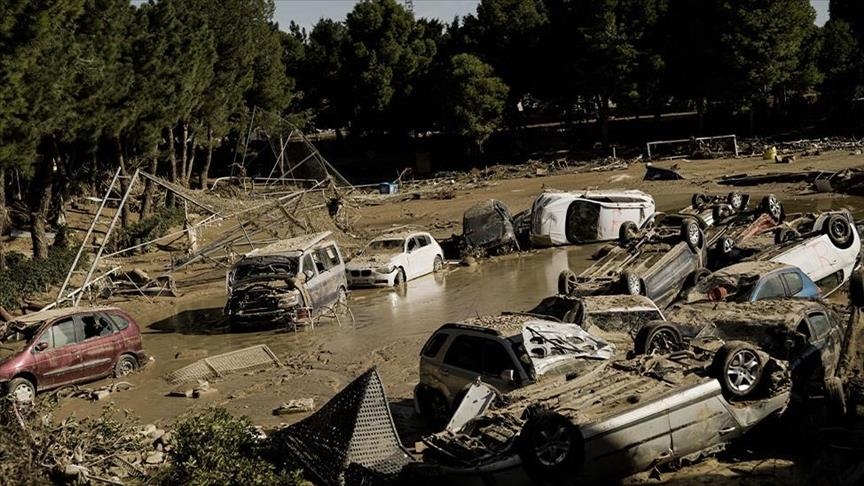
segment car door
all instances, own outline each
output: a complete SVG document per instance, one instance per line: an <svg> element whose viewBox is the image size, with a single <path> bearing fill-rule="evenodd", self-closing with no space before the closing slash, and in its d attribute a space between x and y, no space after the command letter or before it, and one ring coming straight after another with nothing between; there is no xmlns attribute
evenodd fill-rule
<svg viewBox="0 0 864 486"><path fill-rule="evenodd" d="M462 334L455 337L446 351L440 372L442 380L447 389L447 394L452 400L467 386L479 376L485 381L503 392L513 388L513 384L501 378L501 372L511 368L516 374L518 369L506 349L498 342L489 338L467 334Z"/></svg>
<svg viewBox="0 0 864 486"><path fill-rule="evenodd" d="M311 302L304 303L306 306L312 308L313 312L316 311L323 299L325 290L319 277L316 265L311 254L308 253L301 258L301 271L306 277L305 286Z"/></svg>
<svg viewBox="0 0 864 486"><path fill-rule="evenodd" d="M415 262L414 266L416 267L418 276L425 275L433 271L434 261L436 254L435 248L432 244L431 236L422 234L417 236L416 236L420 248L414 252L418 254L418 261Z"/></svg>
<svg viewBox="0 0 864 486"><path fill-rule="evenodd" d="M81 367L82 379L94 379L105 376L111 373L119 351L118 337L115 335L113 325L103 316L99 313L83 313L76 316L76 325L83 334L83 338L79 345L79 350L81 358Z"/></svg>
<svg viewBox="0 0 864 486"><path fill-rule="evenodd" d="M406 239L405 256L405 272L407 280L413 279L419 275L419 268L422 263L422 258L420 250L421 246L416 236L412 236Z"/></svg>
<svg viewBox="0 0 864 486"><path fill-rule="evenodd" d="M811 334L810 343L818 350L826 376L833 376L837 363L837 359L840 355L841 347L841 337L838 329L832 325L831 321L828 315L820 311L808 313L807 318Z"/></svg>
<svg viewBox="0 0 864 486"><path fill-rule="evenodd" d="M37 385L40 390L52 388L77 381L80 377L81 361L74 317L70 316L59 319L46 328L37 340L37 347L45 346L44 348L35 352L34 360L37 379ZM41 345L42 341L46 345Z"/></svg>

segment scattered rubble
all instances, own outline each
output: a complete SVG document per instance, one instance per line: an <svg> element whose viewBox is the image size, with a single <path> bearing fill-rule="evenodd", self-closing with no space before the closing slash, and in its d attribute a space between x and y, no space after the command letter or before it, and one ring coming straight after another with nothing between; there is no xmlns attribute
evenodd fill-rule
<svg viewBox="0 0 864 486"><path fill-rule="evenodd" d="M279 416L300 413L306 413L314 411L314 398L305 398L303 399L295 399L282 404L273 410L273 415Z"/></svg>

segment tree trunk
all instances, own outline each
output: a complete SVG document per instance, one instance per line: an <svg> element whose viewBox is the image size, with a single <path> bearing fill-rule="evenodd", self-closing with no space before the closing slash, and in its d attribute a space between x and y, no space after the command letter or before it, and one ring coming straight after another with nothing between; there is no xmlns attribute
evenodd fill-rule
<svg viewBox="0 0 864 486"><path fill-rule="evenodd" d="M30 212L31 234L34 260L42 260L48 257L48 247L46 233L46 220L50 207L52 191L52 175L55 158L51 157L45 157L37 165L30 192L31 196Z"/></svg>
<svg viewBox="0 0 864 486"><path fill-rule="evenodd" d="M3 235L5 231L7 217L6 196L5 183L6 169L0 166L0 270L5 269L5 245L3 239Z"/></svg>
<svg viewBox="0 0 864 486"><path fill-rule="evenodd" d="M168 149L169 163L170 169L169 176L171 182L176 184L178 180L178 173L176 152L174 142L174 136L173 127L168 127L168 138L170 141ZM166 207L174 207L175 201L174 193L171 191L167 191L166 200Z"/></svg>
<svg viewBox="0 0 864 486"><path fill-rule="evenodd" d="M701 136L703 132L704 119L705 109L705 102L704 98L699 98L696 103L697 113L697 136Z"/></svg>
<svg viewBox="0 0 864 486"><path fill-rule="evenodd" d="M143 199L139 221L147 217L152 210L153 200L155 185L150 179L146 179ZM150 159L150 163L148 170L151 175L155 175L158 169L158 149L156 149Z"/></svg>
<svg viewBox="0 0 864 486"><path fill-rule="evenodd" d="M207 132L207 151L204 164L199 175L199 189L206 189L209 173L209 169L211 164L212 158L213 146L212 129L208 127Z"/></svg>
<svg viewBox="0 0 864 486"><path fill-rule="evenodd" d="M609 97L604 94L600 95L599 116L600 132L601 140L603 148L609 148L609 118L610 114L609 103Z"/></svg>
<svg viewBox="0 0 864 486"><path fill-rule="evenodd" d="M188 157L187 159L188 145L188 123L182 123L181 140L181 151L180 155L181 159L180 163L179 174L180 179L178 182L176 177L172 182L176 182L182 185L186 185L185 175L187 170L187 165Z"/></svg>
<svg viewBox="0 0 864 486"><path fill-rule="evenodd" d="M184 186L191 187L191 177L197 150L196 151L195 138L194 133L191 137L189 146L190 146L189 156L188 160L186 164L186 169L183 175L184 179Z"/></svg>
<svg viewBox="0 0 864 486"><path fill-rule="evenodd" d="M129 176L126 166L121 142L119 137L115 137L115 147L117 151L119 168L120 168L120 175L125 177L120 178L121 198L128 190L130 181L127 177ZM121 214L121 228L127 228L129 224L129 219L130 213L128 204L124 204Z"/></svg>

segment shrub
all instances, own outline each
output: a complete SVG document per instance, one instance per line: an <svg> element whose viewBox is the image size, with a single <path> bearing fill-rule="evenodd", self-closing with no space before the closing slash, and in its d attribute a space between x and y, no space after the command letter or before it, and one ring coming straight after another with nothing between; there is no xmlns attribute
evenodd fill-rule
<svg viewBox="0 0 864 486"><path fill-rule="evenodd" d="M54 246L49 249L48 258L44 260L33 260L18 252L11 252L5 255L6 268L0 271L0 305L8 309L20 307L26 299L49 290L53 286L62 283L69 271L77 252L77 245L72 245L66 248ZM80 261L79 265L87 262Z"/></svg>
<svg viewBox="0 0 864 486"><path fill-rule="evenodd" d="M173 208L165 207L160 209L153 214L130 225L125 228L116 230L113 234L107 246L110 252L114 252L166 235L169 229L182 224L185 220L185 216L184 211L180 208Z"/></svg>

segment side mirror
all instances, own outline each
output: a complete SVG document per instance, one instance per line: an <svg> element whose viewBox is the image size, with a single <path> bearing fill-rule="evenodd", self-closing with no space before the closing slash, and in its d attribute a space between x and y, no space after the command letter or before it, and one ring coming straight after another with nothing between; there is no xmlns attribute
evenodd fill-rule
<svg viewBox="0 0 864 486"><path fill-rule="evenodd" d="M500 379L506 382L511 383L516 380L515 379L515 371L512 369L509 369L502 371L500 375Z"/></svg>
<svg viewBox="0 0 864 486"><path fill-rule="evenodd" d="M48 343L44 341L40 341L42 342L37 343L35 347L34 348L35 351L39 352L43 351L48 348Z"/></svg>

